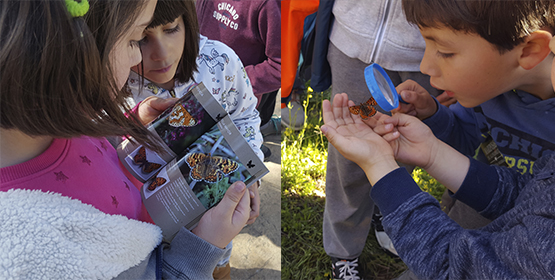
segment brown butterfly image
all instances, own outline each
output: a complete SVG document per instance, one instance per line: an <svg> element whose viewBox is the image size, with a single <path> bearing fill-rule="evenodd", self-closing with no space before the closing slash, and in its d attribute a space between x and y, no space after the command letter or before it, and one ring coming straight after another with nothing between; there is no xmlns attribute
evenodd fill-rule
<svg viewBox="0 0 555 280"><path fill-rule="evenodd" d="M149 191L153 191L158 187L163 185L168 181L165 178L161 177L155 177L152 182L151 182L147 188Z"/></svg>
<svg viewBox="0 0 555 280"><path fill-rule="evenodd" d="M218 182L223 179L224 175L228 175L237 170L239 166L238 163L228 158L217 156L213 156L209 153L206 154L202 153L192 153L187 156L186 161L191 170L190 171L190 176L192 180L199 181L203 180L208 183L214 183Z"/></svg>
<svg viewBox="0 0 555 280"><path fill-rule="evenodd" d="M196 125L198 123L192 116L184 107L182 104L178 103L173 108L171 113L168 118L168 122L171 126L176 127L192 127Z"/></svg>
<svg viewBox="0 0 555 280"><path fill-rule="evenodd" d="M377 110L373 107L377 105L377 103L374 99L374 98L370 97L365 103L361 103L360 105L351 106L350 105L349 110L352 114L359 115L364 119L366 119L375 115Z"/></svg>
<svg viewBox="0 0 555 280"><path fill-rule="evenodd" d="M137 153L134 157L133 162L138 165L139 165L142 170L145 174L148 174L156 170L162 166L161 164L149 162L147 160L145 147L141 147Z"/></svg>

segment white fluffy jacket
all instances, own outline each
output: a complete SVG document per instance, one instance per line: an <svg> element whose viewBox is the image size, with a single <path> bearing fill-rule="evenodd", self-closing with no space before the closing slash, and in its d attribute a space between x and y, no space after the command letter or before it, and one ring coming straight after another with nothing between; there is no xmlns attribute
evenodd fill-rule
<svg viewBox="0 0 555 280"><path fill-rule="evenodd" d="M55 193L48 193L18 189L0 193L0 279L110 279L145 260L162 239L161 231L158 226L117 215L108 215L87 204Z"/></svg>

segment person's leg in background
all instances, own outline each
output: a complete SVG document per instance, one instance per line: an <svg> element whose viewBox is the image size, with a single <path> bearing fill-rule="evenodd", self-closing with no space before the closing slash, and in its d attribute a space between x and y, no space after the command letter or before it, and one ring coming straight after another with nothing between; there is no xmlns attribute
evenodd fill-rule
<svg viewBox="0 0 555 280"><path fill-rule="evenodd" d="M369 195L371 186L361 168L356 164L346 159L330 144L328 148L326 183L326 198L323 222L323 240L325 252L332 258L332 267L340 269L337 266L348 266L347 270L353 275L359 275L360 266L355 265L364 247L371 225L371 221L374 204ZM350 58L337 49L334 45L330 43L328 57L332 71L332 99L336 94L346 92L351 100L358 102L365 102L371 96L364 80L364 69L367 65L359 60ZM333 275L334 279L341 279L348 275Z"/></svg>

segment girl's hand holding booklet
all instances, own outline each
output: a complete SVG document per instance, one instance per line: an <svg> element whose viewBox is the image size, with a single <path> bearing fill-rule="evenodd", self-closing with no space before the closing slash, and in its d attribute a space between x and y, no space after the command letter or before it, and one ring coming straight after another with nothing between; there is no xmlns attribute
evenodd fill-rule
<svg viewBox="0 0 555 280"><path fill-rule="evenodd" d="M184 96L171 106L149 125L149 129L159 136L166 145L164 152L156 152L127 140L123 141L118 147L118 156L125 167L139 180L145 183L141 191L144 204L154 222L161 227L165 239L169 242L182 226L192 229L206 211L217 204L223 197L229 186L236 181L243 181L248 187L269 172L263 163L256 155L245 138L241 134L225 110L201 83L194 87Z"/></svg>

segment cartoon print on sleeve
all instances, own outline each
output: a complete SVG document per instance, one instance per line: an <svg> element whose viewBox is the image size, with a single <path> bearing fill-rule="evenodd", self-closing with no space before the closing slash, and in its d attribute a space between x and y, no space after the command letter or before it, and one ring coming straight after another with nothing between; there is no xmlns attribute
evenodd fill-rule
<svg viewBox="0 0 555 280"><path fill-rule="evenodd" d="M247 138L247 141L254 140L256 135L255 132L254 128L251 126L247 126L245 130L246 131L244 135L243 135L246 140Z"/></svg>
<svg viewBox="0 0 555 280"><path fill-rule="evenodd" d="M234 88L230 88L230 90L222 93L222 104L224 108L224 109L228 109L237 106L238 103L237 98L237 90Z"/></svg>
<svg viewBox="0 0 555 280"><path fill-rule="evenodd" d="M222 72L224 69L225 65L229 63L229 59L228 55L224 53L220 55L216 49L212 49L211 54L211 56L207 55L203 53L200 54L201 63L203 62L208 66L210 74L215 74L215 68L219 66Z"/></svg>

